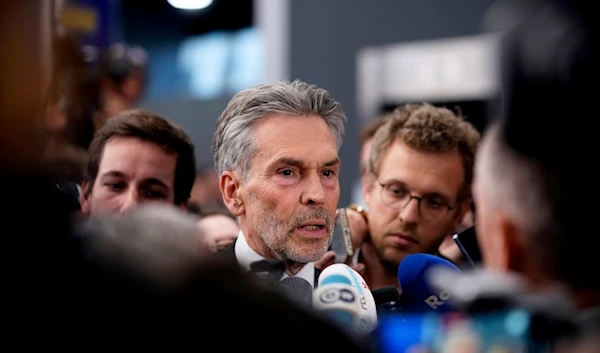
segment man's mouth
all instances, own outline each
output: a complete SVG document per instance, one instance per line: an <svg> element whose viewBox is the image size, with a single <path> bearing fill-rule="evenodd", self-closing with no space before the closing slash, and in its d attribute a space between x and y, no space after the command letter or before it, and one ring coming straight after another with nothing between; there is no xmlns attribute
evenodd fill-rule
<svg viewBox="0 0 600 353"><path fill-rule="evenodd" d="M300 224L299 228L309 230L317 230L324 229L325 227L325 225L320 223L306 223L301 225Z"/></svg>
<svg viewBox="0 0 600 353"><path fill-rule="evenodd" d="M419 242L416 239L416 238L410 235L403 233L393 233L395 234L390 234L396 241L398 243L401 245L417 244L418 246Z"/></svg>
<svg viewBox="0 0 600 353"><path fill-rule="evenodd" d="M312 220L304 222L297 227L297 229L305 234L307 234L310 236L322 236L324 232L323 232L326 228L326 221L322 220Z"/></svg>

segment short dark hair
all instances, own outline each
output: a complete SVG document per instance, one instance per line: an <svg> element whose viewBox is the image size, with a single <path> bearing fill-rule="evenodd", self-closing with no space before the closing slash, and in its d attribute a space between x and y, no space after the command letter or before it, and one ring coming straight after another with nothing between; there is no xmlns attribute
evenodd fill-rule
<svg viewBox="0 0 600 353"><path fill-rule="evenodd" d="M154 143L160 146L167 152L177 154L174 187L174 204L179 205L189 198L196 174L194 144L184 130L166 119L151 111L140 109L131 109L123 112L117 116L109 119L95 135L89 149L89 159L87 169L86 180L93 185L98 173L100 163L106 143L114 137L131 137Z"/></svg>

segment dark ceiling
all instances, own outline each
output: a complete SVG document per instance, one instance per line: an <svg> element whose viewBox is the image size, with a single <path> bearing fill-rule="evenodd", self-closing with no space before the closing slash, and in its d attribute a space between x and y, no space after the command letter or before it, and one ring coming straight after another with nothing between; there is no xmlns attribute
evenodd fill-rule
<svg viewBox="0 0 600 353"><path fill-rule="evenodd" d="M217 30L235 30L252 26L252 20L253 0L216 0L206 9L190 11L175 9L165 0L147 0L143 1L129 0L121 0L122 29L125 38L171 37L184 37L201 34Z"/></svg>

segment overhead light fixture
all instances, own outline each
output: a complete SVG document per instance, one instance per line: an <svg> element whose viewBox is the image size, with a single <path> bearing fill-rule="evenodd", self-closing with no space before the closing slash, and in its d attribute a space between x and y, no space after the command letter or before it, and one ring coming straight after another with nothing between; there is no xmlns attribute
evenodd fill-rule
<svg viewBox="0 0 600 353"><path fill-rule="evenodd" d="M209 6L213 3L213 0L167 0L169 4L175 8L185 10L198 10L203 9Z"/></svg>

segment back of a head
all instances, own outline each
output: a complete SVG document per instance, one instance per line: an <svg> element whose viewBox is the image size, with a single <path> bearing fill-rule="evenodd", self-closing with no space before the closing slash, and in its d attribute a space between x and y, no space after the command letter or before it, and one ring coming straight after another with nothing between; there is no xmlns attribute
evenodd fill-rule
<svg viewBox="0 0 600 353"><path fill-rule="evenodd" d="M593 46L598 37L591 22L591 1L524 1L530 6L523 16L525 20L508 29L504 40L503 83L503 105L499 122L497 142L513 156L512 161L518 161L522 175L534 175L537 180L533 181L538 202L530 204L527 210L528 224L535 218L535 226L530 226L527 242L538 265L550 277L580 288L600 289L600 280L586 274L588 269L594 267L595 246L585 240L590 238L588 232L596 227L597 207L587 205L587 200L600 198L593 174L582 169L583 161L596 160L595 130L587 126L595 112L591 105L595 98L591 89L597 82L597 69L592 66L595 59ZM523 187L520 191L515 188L511 198L519 201L522 197L518 194L534 192ZM509 8L517 2L501 1ZM497 169L506 168L497 164ZM541 241L545 246L539 247Z"/></svg>
<svg viewBox="0 0 600 353"><path fill-rule="evenodd" d="M522 23L509 30L504 41L503 82L503 118L505 126L504 132L508 143L522 154L544 163L562 163L564 159L571 160L571 152L578 152L586 146L585 135L590 129L585 128L585 119L591 119L589 104L595 97L589 88L597 82L596 70L592 67L594 60L593 41L596 40L590 21L591 6L589 2L555 0L551 1L528 1L536 5ZM571 150L562 143L556 143L557 139L579 148ZM535 142L531 137L536 136Z"/></svg>

